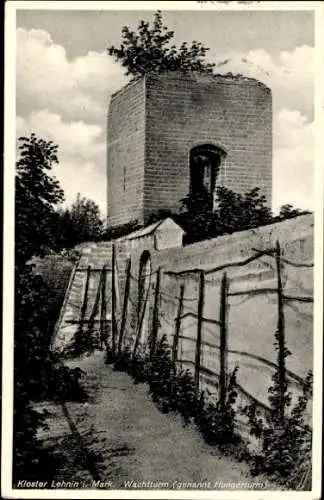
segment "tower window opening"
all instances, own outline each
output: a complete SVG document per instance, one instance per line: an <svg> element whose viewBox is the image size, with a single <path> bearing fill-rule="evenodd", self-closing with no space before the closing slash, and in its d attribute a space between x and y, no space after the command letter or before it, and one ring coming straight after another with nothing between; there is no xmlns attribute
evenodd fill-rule
<svg viewBox="0 0 324 500"><path fill-rule="evenodd" d="M225 154L223 150L212 145L204 144L192 148L190 152L190 194L193 196L205 195L209 196L211 207L211 209L214 209L216 188L217 179L222 159Z"/></svg>

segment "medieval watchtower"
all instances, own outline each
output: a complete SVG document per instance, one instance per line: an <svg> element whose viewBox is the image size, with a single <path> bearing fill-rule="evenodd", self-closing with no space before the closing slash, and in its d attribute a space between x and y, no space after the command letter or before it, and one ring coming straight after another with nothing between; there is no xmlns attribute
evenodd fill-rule
<svg viewBox="0 0 324 500"><path fill-rule="evenodd" d="M197 74L181 74L172 72L161 75L148 75L129 84L112 96L109 109L108 122L108 222L113 226L123 224L135 219L142 223L153 213L161 209L179 210L182 200L188 193L200 189L203 185L213 195L217 186L221 185L242 193L259 186L271 207L272 191L272 98L270 89L256 80L238 76L217 76Z"/></svg>

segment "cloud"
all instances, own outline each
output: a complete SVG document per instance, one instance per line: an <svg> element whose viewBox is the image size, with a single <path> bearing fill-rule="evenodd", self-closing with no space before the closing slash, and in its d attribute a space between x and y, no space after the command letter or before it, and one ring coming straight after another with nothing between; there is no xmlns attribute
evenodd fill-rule
<svg viewBox="0 0 324 500"><path fill-rule="evenodd" d="M17 92L17 135L24 135L34 132L41 137L53 141L59 145L59 165L55 167L54 173L61 183L66 195L66 203L71 203L75 198L77 192L96 201L105 216L106 210L106 158L105 151L106 117L110 94L116 91L129 80L123 74L123 69L104 53L90 52L84 56L70 60L64 47L54 43L49 33L43 30L17 28Z"/></svg>
<svg viewBox="0 0 324 500"><path fill-rule="evenodd" d="M59 164L53 167L53 174L60 182L65 192L67 205L71 204L75 199L78 192L87 197L95 200L104 215L106 211L106 198L105 179L106 175L105 154L105 144L101 126L94 124L87 124L83 121L69 122L63 121L60 115L51 112L47 110L31 111L27 118L18 116L16 122L17 136L34 133L38 136L48 140L52 140L59 145Z"/></svg>
<svg viewBox="0 0 324 500"><path fill-rule="evenodd" d="M60 115L53 113L48 110L42 110L38 111L32 111L27 118L22 117L18 117L17 122L17 132L22 133L30 133L34 132L40 136L53 141L58 144L60 149L65 156L78 156L86 160L100 156L104 153L105 145L103 141L102 127L96 124L86 124L84 121L68 122L63 121Z"/></svg>
<svg viewBox="0 0 324 500"><path fill-rule="evenodd" d="M81 119L93 122L103 119L107 109L109 94L116 91L128 80L123 74L123 69L104 53L90 52L84 56L69 60L65 48L54 43L49 33L43 30L33 30L28 31L22 28L17 28L17 111L19 115L27 115L31 110L47 108L58 113L64 118L75 120Z"/></svg>
<svg viewBox="0 0 324 500"><path fill-rule="evenodd" d="M298 110L312 119L313 114L314 88L314 48L306 45L295 48L293 52L282 51L276 59L275 59L263 49L258 49L243 53L225 54L217 60L228 61L217 68L220 73L232 72L235 73L241 73L258 79L267 85L272 89L275 110L279 110L285 107Z"/></svg>
<svg viewBox="0 0 324 500"><path fill-rule="evenodd" d="M314 122L310 122L306 116L302 114L298 111L284 108L276 114L274 122L274 148L273 181L274 186L273 201L275 211L283 204L288 202L302 209L313 209L313 186L314 164Z"/></svg>

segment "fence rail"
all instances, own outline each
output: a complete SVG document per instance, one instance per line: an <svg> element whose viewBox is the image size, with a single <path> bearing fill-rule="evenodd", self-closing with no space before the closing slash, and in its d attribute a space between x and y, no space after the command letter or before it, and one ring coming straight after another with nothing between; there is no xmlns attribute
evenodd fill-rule
<svg viewBox="0 0 324 500"><path fill-rule="evenodd" d="M121 314L119 314L116 297L119 280L115 246L113 245L111 266L101 270L97 293L94 306L98 309L99 298L101 297L100 319L96 319L92 309L91 317L86 318L88 289L90 273L99 269L86 268L86 279L84 295L79 320L70 320L80 324L80 329L85 325L92 327L95 322L99 325L101 340L106 336L107 323L111 322L111 333L109 339L113 353L122 353L125 343L125 337L129 340L131 331L133 342L132 353L135 357L142 340L142 331L145 325L150 324L150 333L144 336L149 346L150 356L154 354L162 323L173 331L170 333L172 358L176 363L192 365L197 392L201 386L201 377L208 378L209 385L214 380L220 403L224 404L227 395L228 377L228 355L237 355L252 359L271 369L278 370L281 399L280 412L283 419L285 401L284 397L286 377L300 388L303 382L301 377L286 367L285 357L285 305L293 301L304 303L312 303L314 298L304 295L292 295L284 293L282 269L284 265L293 266L297 268L313 268L313 263L293 262L283 256L278 240L274 248L263 250L252 248L254 254L247 258L206 269L198 268L185 269L180 271L172 271L159 268L144 274L147 279L144 289L139 283L141 278L134 275L132 271L132 262L128 260L123 278L124 285L124 297ZM231 297L263 295L271 294L277 296L277 312L276 339L278 344L277 359L276 363L254 353L229 348L228 343L229 328L228 317ZM271 287L256 287L254 289L234 290L228 275L230 269L249 265L265 256L272 258L275 285ZM219 297L219 310L215 311L217 319L208 317L204 314L207 276L220 272ZM215 349L215 359L218 363L219 374L204 365L204 347ZM106 286L103 281L107 272L111 272L111 320L106 318L107 313ZM198 282L198 294L185 296L186 284L189 277L194 277ZM269 409L263 402L258 400L244 387L238 384L241 393L264 409ZM192 344L193 359L189 360L181 352L180 346L184 341ZM193 318L196 330L191 337L184 332L186 318ZM215 336L219 343L208 342L204 337L204 324L211 326L208 332ZM166 288L164 278L176 278L174 289ZM192 303L195 311L185 311L186 307L190 308ZM130 318L136 317L135 323L130 324ZM170 322L170 312L174 308L173 316ZM165 317L165 307L169 312L169 316ZM145 322L147 314L152 321Z"/></svg>

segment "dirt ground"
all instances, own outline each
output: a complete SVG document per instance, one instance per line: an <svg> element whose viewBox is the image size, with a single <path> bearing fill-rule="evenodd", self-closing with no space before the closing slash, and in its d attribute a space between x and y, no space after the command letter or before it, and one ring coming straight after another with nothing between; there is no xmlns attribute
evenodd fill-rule
<svg viewBox="0 0 324 500"><path fill-rule="evenodd" d="M86 478L83 487L97 487L113 489L127 488L132 489L154 489L167 488L178 490L194 488L202 489L230 489L263 490L274 489L274 486L259 478L253 478L249 473L248 465L237 461L233 458L221 455L219 451L204 442L194 425L184 427L179 416L172 414L162 414L150 399L146 384L135 385L132 379L127 374L113 371L112 367L104 363L104 352L98 351L92 355L69 363L71 367L78 366L87 373L86 380L91 399L88 403L67 403L68 410L82 437L91 429L89 449L102 454L102 464L100 472L100 483L94 484L90 475L80 467L68 467L58 475L57 480L74 481ZM64 418L57 406L56 410L56 428L60 420L63 426ZM91 445L91 436L95 436L101 441Z"/></svg>

